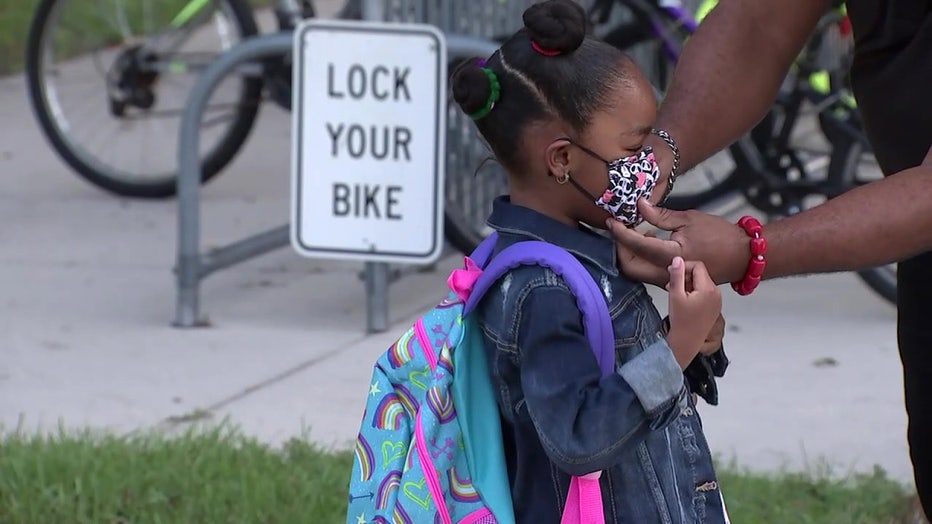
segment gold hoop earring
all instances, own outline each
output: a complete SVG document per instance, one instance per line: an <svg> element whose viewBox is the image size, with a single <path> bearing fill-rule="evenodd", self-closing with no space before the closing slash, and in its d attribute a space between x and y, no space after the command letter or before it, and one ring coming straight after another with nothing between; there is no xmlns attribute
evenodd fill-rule
<svg viewBox="0 0 932 524"><path fill-rule="evenodd" d="M557 183L562 185L567 183L569 181L570 177L570 173L569 171L565 171L562 176L558 177L555 177Z"/></svg>

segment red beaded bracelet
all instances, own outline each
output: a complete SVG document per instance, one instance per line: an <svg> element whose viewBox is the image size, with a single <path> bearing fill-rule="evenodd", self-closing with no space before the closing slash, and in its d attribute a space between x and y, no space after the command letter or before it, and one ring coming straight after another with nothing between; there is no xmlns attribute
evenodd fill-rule
<svg viewBox="0 0 932 524"><path fill-rule="evenodd" d="M767 244L765 239L762 235L762 225L756 218L749 216L744 216L736 223L751 237L750 244L751 258L745 275L741 281L732 282L732 287L738 294L743 296L751 294L760 283L766 264L766 260L765 256L767 249Z"/></svg>

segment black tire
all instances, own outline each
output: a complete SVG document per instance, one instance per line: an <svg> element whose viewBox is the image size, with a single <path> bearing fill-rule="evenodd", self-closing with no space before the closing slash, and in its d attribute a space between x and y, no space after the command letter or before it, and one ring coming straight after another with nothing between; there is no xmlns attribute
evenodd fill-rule
<svg viewBox="0 0 932 524"><path fill-rule="evenodd" d="M695 193L678 193L674 185L674 190L664 203L662 207L680 211L701 208L726 197L738 194L740 188L738 167L735 167L724 177L706 189ZM727 150L733 159L741 153L732 147ZM694 174L689 176L698 176Z"/></svg>
<svg viewBox="0 0 932 524"><path fill-rule="evenodd" d="M864 184L857 178L857 171L860 159L866 153L870 153L869 144L864 140L853 140L847 135L832 131L832 126L828 125L828 120L822 120L823 131L833 144L833 154L830 166L831 171L843 185L844 191ZM857 272L858 276L875 292L893 305L897 305L897 265L894 263L863 270Z"/></svg>
<svg viewBox="0 0 932 524"><path fill-rule="evenodd" d="M832 155L829 167L829 176L836 186L838 195L839 194L869 182L858 177L858 169L862 156L871 152L869 143L863 133L858 113L852 110L840 120L824 112L820 114L819 123L823 133L832 145ZM896 263L857 271L858 275L872 290L896 307L897 301L897 280Z"/></svg>
<svg viewBox="0 0 932 524"><path fill-rule="evenodd" d="M176 192L177 172L166 173L150 180L134 181L130 175L113 170L109 172L86 161L70 147L66 135L55 122L42 80L43 68L42 48L49 19L58 0L42 0L36 9L32 20L27 43L26 64L27 88L32 108L44 134L58 155L79 175L98 187L121 196L141 198L163 198L173 196ZM263 83L259 77L244 78L239 102L228 130L211 151L204 155L202 162L202 183L210 180L229 164L249 136L257 115L261 98ZM221 0L229 6L229 12L242 40L258 33L251 7L246 0Z"/></svg>
<svg viewBox="0 0 932 524"><path fill-rule="evenodd" d="M878 267L862 270L857 272L858 276L874 291L895 307L897 303L897 275L894 263L890 265Z"/></svg>
<svg viewBox="0 0 932 524"><path fill-rule="evenodd" d="M465 168L470 165L477 169L492 154L485 152L469 151L467 145L473 143L468 138L458 144L448 139L447 189L445 219L445 237L448 243L463 254L470 254L490 231L484 224L482 212L488 210L491 198L507 191L507 179L498 165L492 161L477 172ZM700 207L737 191L738 174L732 169L728 174L703 191L695 193L674 192L666 202L664 206L676 209L691 209ZM645 26L637 24L622 24L603 37L606 42L624 50L645 41L648 36L635 34L631 28ZM655 86L670 80L666 73L673 68L666 55L661 55L655 63L645 69ZM455 126L463 118L451 100L450 123ZM479 140L477 133L470 127L466 133L474 142ZM682 39L686 39L687 33L677 25L675 30ZM448 64L450 74L454 70L459 61L455 59ZM463 187L473 181L468 191ZM666 12L659 12L658 16L666 16ZM725 154L732 154L730 148ZM454 133L451 137L460 136Z"/></svg>

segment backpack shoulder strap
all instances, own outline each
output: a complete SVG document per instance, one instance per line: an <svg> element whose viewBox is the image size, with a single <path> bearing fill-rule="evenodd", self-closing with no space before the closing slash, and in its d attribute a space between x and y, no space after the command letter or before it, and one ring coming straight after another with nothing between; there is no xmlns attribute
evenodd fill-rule
<svg viewBox="0 0 932 524"><path fill-rule="evenodd" d="M570 290L575 296L582 314L585 332L604 376L614 374L614 330L606 301L600 288L590 274L574 256L565 250L555 245L539 241L523 241L508 247L489 261L498 236L493 234L478 247L471 257L476 264L483 268L483 272L476 281L463 312L464 317L473 310L487 290L508 271L523 265L540 265L550 269L563 278Z"/></svg>
<svg viewBox="0 0 932 524"><path fill-rule="evenodd" d="M480 267L485 268L489 261L490 261L499 237L498 232L492 232L489 236L485 238L468 257Z"/></svg>

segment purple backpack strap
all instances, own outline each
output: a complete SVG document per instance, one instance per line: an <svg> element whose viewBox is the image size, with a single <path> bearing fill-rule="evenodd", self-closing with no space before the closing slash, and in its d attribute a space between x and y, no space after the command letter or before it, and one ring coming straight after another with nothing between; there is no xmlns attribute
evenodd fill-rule
<svg viewBox="0 0 932 524"><path fill-rule="evenodd" d="M499 237L497 232L493 232L481 242L469 257L474 262L481 268L485 268L491 258L493 252Z"/></svg>
<svg viewBox="0 0 932 524"><path fill-rule="evenodd" d="M497 240L497 233L493 233L480 244L470 257L483 271L476 282L464 308L464 316L473 310L489 288L508 271L523 265L540 265L550 269L563 278L570 290L575 296L583 317L584 329L604 377L614 373L615 354L613 325L603 293L591 275L575 257L560 247L542 241L523 241L509 246L493 258L492 254Z"/></svg>

